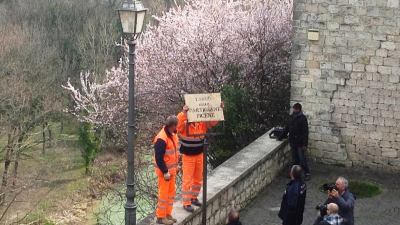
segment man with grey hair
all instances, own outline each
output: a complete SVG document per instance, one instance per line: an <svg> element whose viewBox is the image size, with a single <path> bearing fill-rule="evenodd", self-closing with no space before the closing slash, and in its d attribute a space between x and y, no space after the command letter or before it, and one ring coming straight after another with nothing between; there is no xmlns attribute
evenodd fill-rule
<svg viewBox="0 0 400 225"><path fill-rule="evenodd" d="M343 219L344 225L354 225L354 212L355 198L353 194L348 190L348 181L347 179L343 177L339 177L336 181L336 189L331 190L333 191L328 191L328 198L326 202L324 203L327 205L331 203L335 203L339 208L339 214Z"/></svg>
<svg viewBox="0 0 400 225"><path fill-rule="evenodd" d="M338 205L334 203L331 203L327 205L327 214L323 219L318 225L343 225L343 218L337 213L339 213L339 209Z"/></svg>

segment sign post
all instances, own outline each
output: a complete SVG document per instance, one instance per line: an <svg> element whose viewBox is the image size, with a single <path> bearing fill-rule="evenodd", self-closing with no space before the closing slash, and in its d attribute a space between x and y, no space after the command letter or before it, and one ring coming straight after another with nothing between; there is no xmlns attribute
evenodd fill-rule
<svg viewBox="0 0 400 225"><path fill-rule="evenodd" d="M199 122L224 121L223 109L221 106L221 102L222 102L220 93L211 93L207 94L187 94L184 96L185 102L189 109L188 114L188 123ZM202 196L202 225L206 225L207 217L207 173L208 175L207 167L208 145L209 147L208 137L220 135L217 133L193 134L189 134L187 131L188 136L197 137L204 137L203 142L203 187ZM186 130L189 131L189 129Z"/></svg>

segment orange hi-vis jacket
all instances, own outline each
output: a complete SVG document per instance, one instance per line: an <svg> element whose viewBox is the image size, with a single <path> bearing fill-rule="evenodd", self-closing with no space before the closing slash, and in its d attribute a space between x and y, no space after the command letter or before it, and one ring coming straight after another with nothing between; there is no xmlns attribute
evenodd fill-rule
<svg viewBox="0 0 400 225"><path fill-rule="evenodd" d="M168 135L166 131L164 126L154 139L153 143L155 144L156 143L158 139L160 139L166 143L165 152L163 159L167 168L168 168L168 172L173 175L177 173L177 171L179 156L178 150L179 140L176 134L174 134ZM157 175L162 175L163 173L158 167L156 162L155 155L154 156L154 164L156 168L156 171Z"/></svg>
<svg viewBox="0 0 400 225"><path fill-rule="evenodd" d="M192 155L196 155L202 153L203 149L203 144L204 134L206 134L209 128L211 128L217 125L219 121L207 122L197 122L189 123L187 119L187 114L183 112L180 112L177 117L178 119L178 124L177 128L178 134L180 141L181 146L180 150L182 154Z"/></svg>

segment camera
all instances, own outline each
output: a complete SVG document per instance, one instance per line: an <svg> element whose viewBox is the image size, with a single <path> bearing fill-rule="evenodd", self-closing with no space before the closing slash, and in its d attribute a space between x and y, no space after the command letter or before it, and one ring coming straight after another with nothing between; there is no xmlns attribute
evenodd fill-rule
<svg viewBox="0 0 400 225"><path fill-rule="evenodd" d="M320 216L323 217L326 215L327 215L327 205L325 204L320 204L316 206L316 210L319 210L320 212Z"/></svg>
<svg viewBox="0 0 400 225"><path fill-rule="evenodd" d="M271 131L269 135L271 139L274 139L281 140L287 137L287 135L285 133L285 129L282 127L274 127L272 131Z"/></svg>
<svg viewBox="0 0 400 225"><path fill-rule="evenodd" d="M338 191L338 190L335 183L326 183L322 185L322 188L325 193L327 191L332 192L334 190ZM327 215L327 205L325 204L320 204L316 206L316 210L319 210L320 212L320 216L322 217L326 215Z"/></svg>
<svg viewBox="0 0 400 225"><path fill-rule="evenodd" d="M332 192L334 190L338 191L336 190L338 190L335 183L326 183L325 185L324 183L322 187L325 192L327 191Z"/></svg>

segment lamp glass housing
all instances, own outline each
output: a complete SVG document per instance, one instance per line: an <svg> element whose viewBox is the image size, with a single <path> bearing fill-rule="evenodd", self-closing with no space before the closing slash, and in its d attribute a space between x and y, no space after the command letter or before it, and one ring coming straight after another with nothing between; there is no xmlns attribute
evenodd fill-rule
<svg viewBox="0 0 400 225"><path fill-rule="evenodd" d="M142 3L139 1L124 1L121 5L120 9L118 9L120 20L122 25L123 33L136 35L141 33L143 29L144 22L147 9L143 7Z"/></svg>

